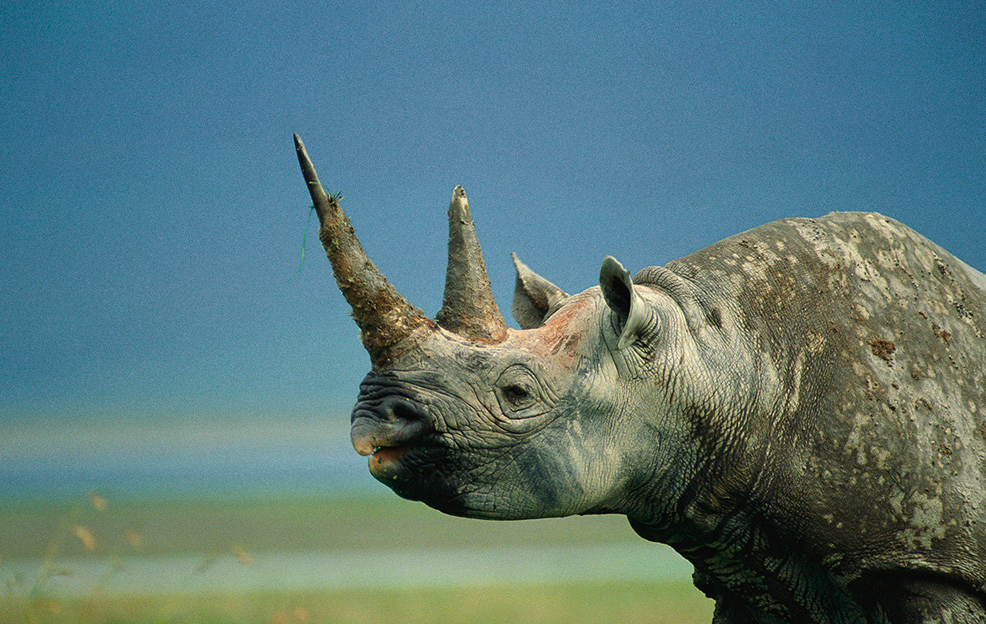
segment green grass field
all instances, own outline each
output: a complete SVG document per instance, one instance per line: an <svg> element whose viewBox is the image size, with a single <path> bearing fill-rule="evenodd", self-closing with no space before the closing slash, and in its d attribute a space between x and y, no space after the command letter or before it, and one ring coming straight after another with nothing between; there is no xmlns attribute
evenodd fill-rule
<svg viewBox="0 0 986 624"><path fill-rule="evenodd" d="M205 571L218 560L246 570L263 562L268 553L342 552L371 568L389 552L466 548L476 551L547 546L587 548L640 542L620 517L603 517L496 523L453 518L395 497L333 498L301 495L279 500L243 497L226 500L105 500L96 495L63 504L5 503L0 512L0 581L4 583L0 600L0 622L87 624L277 623L446 622L673 622L681 624L711 621L712 604L685 580L568 581L563 570L548 582L515 581L510 578L436 586L409 579L405 585L400 569L380 569L381 586L220 589L199 587L195 573L165 570L164 577L186 575L176 591L174 578L160 578L160 590L145 580L133 594L126 591L130 571L139 561L194 558ZM60 583L70 580L76 560L105 568L106 576L71 592L59 591ZM24 575L17 563L42 560L46 565L39 574Z"/></svg>
<svg viewBox="0 0 986 624"><path fill-rule="evenodd" d="M455 588L408 591L362 589L291 593L221 594L189 594L109 598L94 596L69 600L41 600L30 606L7 598L0 608L2 622L169 624L186 623L328 623L377 624L381 622L468 624L512 623L614 623L685 624L711 621L711 604L686 584L629 584L502 586L475 588Z"/></svg>

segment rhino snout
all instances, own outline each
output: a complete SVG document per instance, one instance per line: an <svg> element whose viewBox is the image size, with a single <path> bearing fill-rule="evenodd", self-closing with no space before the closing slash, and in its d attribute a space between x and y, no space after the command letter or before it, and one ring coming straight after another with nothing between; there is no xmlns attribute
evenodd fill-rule
<svg viewBox="0 0 986 624"><path fill-rule="evenodd" d="M353 410L351 434L353 446L360 455L382 454L397 455L400 449L423 444L427 436L433 432L428 414L423 405L403 396L388 396L380 399L360 401Z"/></svg>

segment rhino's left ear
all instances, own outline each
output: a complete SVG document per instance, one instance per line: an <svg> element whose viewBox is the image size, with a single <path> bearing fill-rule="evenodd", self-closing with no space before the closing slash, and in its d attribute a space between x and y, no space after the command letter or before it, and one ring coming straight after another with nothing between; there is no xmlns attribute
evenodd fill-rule
<svg viewBox="0 0 986 624"><path fill-rule="evenodd" d="M550 310L554 305L567 298L568 294L546 279L537 274L519 260L515 253L510 254L517 273L512 309L513 315L522 329L533 329L541 326Z"/></svg>
<svg viewBox="0 0 986 624"><path fill-rule="evenodd" d="M613 256L607 256L603 261L600 271L600 285L605 301L614 314L617 322L616 330L619 335L618 349L622 350L627 347L647 325L647 315L644 309L644 304L639 295L634 291L629 272Z"/></svg>

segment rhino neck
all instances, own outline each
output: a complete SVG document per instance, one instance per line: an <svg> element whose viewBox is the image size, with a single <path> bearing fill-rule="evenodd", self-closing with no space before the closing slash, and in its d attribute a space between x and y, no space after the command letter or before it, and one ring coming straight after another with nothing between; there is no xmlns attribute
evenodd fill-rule
<svg viewBox="0 0 986 624"><path fill-rule="evenodd" d="M788 554L804 528L797 518L798 497L790 494L802 484L790 482L805 462L804 451L811 436L820 395L829 382L820 377L807 384L801 372L828 355L802 317L798 299L805 290L786 282L788 301L769 300L780 292L766 292L759 276L734 271L734 250L722 247L669 263L664 271L636 276L668 292L667 282L687 284L686 302L698 322L689 325L700 364L687 386L707 389L708 395L691 397L685 410L698 458L679 487L680 493L672 510L657 504L648 512L630 516L631 527L644 538L669 544L692 563L715 595L731 594L762 621L861 621L862 612L849 593L814 562ZM778 304L776 323L763 314L763 307Z"/></svg>
<svg viewBox="0 0 986 624"><path fill-rule="evenodd" d="M845 586L815 561L810 561L801 549L791 548L793 536L778 530L770 517L770 511L753 500L734 500L730 505L696 484L686 496L692 502L681 504L675 517L658 523L646 523L630 518L630 525L636 533L645 539L668 544L695 566L695 585L717 602L717 610L723 608L735 616L742 613L753 622L853 623L867 621L864 610Z"/></svg>

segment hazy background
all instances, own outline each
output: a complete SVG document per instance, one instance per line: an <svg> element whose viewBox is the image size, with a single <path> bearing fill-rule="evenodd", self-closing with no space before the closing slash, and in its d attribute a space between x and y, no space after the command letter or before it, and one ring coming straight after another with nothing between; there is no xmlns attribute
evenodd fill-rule
<svg viewBox="0 0 986 624"><path fill-rule="evenodd" d="M598 4L583 8L536 3L141 3L5 2L0 7L0 249L0 464L24 483L67 483L68 473L49 472L56 456L82 474L152 465L174 478L188 458L240 457L267 465L290 454L283 475L363 474L363 461L347 450L346 418L368 361L310 223L304 264L299 267L310 204L290 139L294 131L303 137L327 189L339 192L369 255L406 296L431 314L441 306L448 198L456 183L467 188L497 298L506 313L514 284L509 251L571 293L593 285L603 255L614 254L631 270L664 262L778 217L822 215L833 210L876 210L909 224L980 270L986 268L986 9L982 2L788 4L682 2Z"/></svg>

